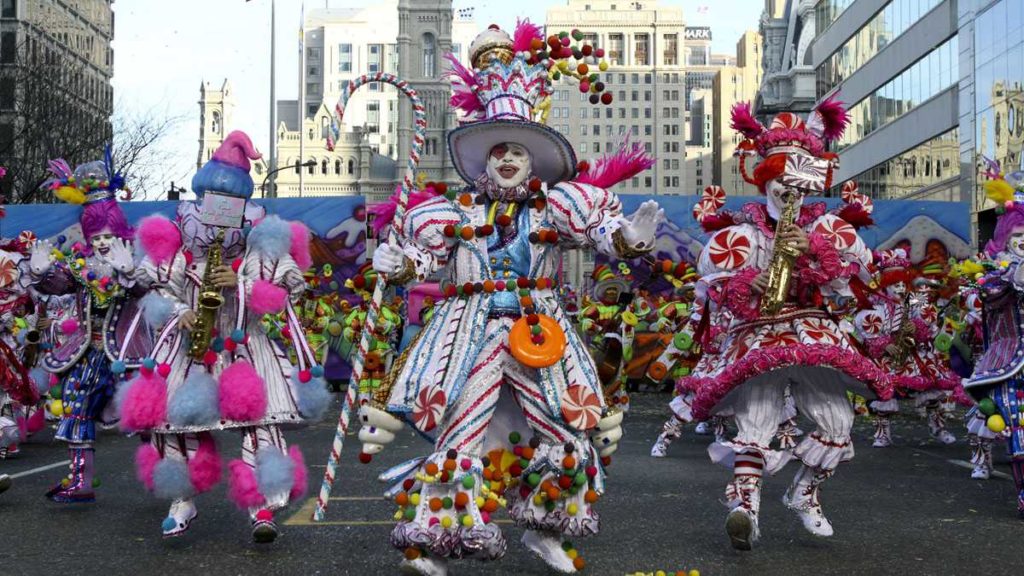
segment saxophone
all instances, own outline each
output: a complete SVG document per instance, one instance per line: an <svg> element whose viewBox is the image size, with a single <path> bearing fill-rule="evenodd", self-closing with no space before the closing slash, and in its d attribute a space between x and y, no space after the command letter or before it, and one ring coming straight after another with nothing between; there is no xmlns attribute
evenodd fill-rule
<svg viewBox="0 0 1024 576"><path fill-rule="evenodd" d="M893 361L896 365L901 365L907 361L911 351L916 345L914 335L916 328L912 321L911 314L911 306L910 295L908 294L904 301L902 308L903 313L899 327L894 337L893 343L897 348L897 353L891 357Z"/></svg>
<svg viewBox="0 0 1024 576"><path fill-rule="evenodd" d="M786 191L783 196L784 206L776 225L775 234L776 240L774 244L768 274L768 285L761 299L760 312L762 316L774 316L781 310L787 298L790 286L793 267L798 254L791 246L785 245L778 240L781 232L795 222L800 206L800 195L795 191Z"/></svg>
<svg viewBox="0 0 1024 576"><path fill-rule="evenodd" d="M196 312L197 318L190 335L189 356L195 360L202 360L212 341L212 337L219 311L225 301L220 289L212 282L212 272L223 264L223 243L225 235L225 229L221 228L207 253L207 260L203 275L203 279L198 298Z"/></svg>

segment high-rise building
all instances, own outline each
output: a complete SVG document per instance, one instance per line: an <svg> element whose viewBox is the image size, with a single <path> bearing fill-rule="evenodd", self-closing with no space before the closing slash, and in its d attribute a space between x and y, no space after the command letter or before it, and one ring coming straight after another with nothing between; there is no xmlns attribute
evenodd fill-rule
<svg viewBox="0 0 1024 576"><path fill-rule="evenodd" d="M961 44L958 34L958 4L985 4L966 0L820 0L815 6L814 20L816 35L809 49L817 77L816 99L836 94L848 105L852 121L836 147L842 161L834 182L856 179L862 192L874 198L941 200L959 200L963 197L960 182L961 169L972 170L970 163L965 169L960 157L960 139L973 127L959 126L962 107L973 101L973 94L965 98L959 87L966 72L960 69L970 45ZM1005 3L1020 6L1022 2L1009 0Z"/></svg>
<svg viewBox="0 0 1024 576"><path fill-rule="evenodd" d="M753 102L760 86L763 74L761 65L762 39L759 33L751 30L744 33L737 42L736 66L723 66L715 77L713 91L713 157L712 161L713 173L713 183L722 186L729 195L754 195L758 193L756 189L745 181L739 171L738 162L733 153L741 138L731 127L731 111L734 104L741 102Z"/></svg>
<svg viewBox="0 0 1024 576"><path fill-rule="evenodd" d="M592 105L575 87L563 84L553 93L548 124L565 135L575 148L580 158L590 158L614 151L628 135L631 142L639 143L659 160L654 167L616 187L617 193L684 194L684 155L686 135L685 99L686 95L685 35L686 29L681 9L654 1L629 3L615 0L569 0L563 5L549 8L545 17L548 34L577 29L584 33L587 42L603 48L611 68L603 75L607 91L614 96L611 105Z"/></svg>
<svg viewBox="0 0 1024 576"><path fill-rule="evenodd" d="M812 109L816 100L815 83L815 70L811 63L809 46L815 35L815 0L786 1L782 0L765 0L765 7L761 17L760 30L764 42L762 64L764 71L764 79L760 89L755 108L757 115L765 120L783 111L806 113Z"/></svg>
<svg viewBox="0 0 1024 576"><path fill-rule="evenodd" d="M0 5L0 157L0 163L8 167L8 176L0 184L0 189L14 202L37 200L35 193L47 176L46 161L64 156L71 164L97 159L112 136L113 92L112 88L114 19L111 0L79 0L72 2L53 0L1 0Z"/></svg>
<svg viewBox="0 0 1024 576"><path fill-rule="evenodd" d="M689 96L690 108L688 112L687 135L685 158L685 183L684 194L700 194L705 187L713 184L714 138L713 128L715 120L713 91L711 88L694 90Z"/></svg>
<svg viewBox="0 0 1024 576"><path fill-rule="evenodd" d="M442 76L447 67L443 56L450 52L465 62L469 44L479 31L470 13L453 14L451 0L383 0L360 8L311 10L305 21L304 95L303 117L309 118L317 115L325 104L331 111L352 81L364 74L389 72L408 82L415 89L427 108L428 128L420 168L432 180L453 181L456 177L448 156L445 135L455 124L455 116L448 108L449 84ZM395 170L403 171L412 135L412 112L407 99L388 84L374 84L358 90L348 103L342 128L345 132L359 131L375 151L398 161Z"/></svg>

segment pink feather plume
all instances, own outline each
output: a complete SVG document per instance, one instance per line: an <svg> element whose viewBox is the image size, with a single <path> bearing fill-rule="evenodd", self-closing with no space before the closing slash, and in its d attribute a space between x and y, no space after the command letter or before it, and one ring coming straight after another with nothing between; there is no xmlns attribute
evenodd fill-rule
<svg viewBox="0 0 1024 576"><path fill-rule="evenodd" d="M849 121L849 114L845 107L844 103L838 100L836 94L834 94L823 101L816 107L814 112L820 115L824 129L822 135L825 140L830 141L834 141L841 138Z"/></svg>
<svg viewBox="0 0 1024 576"><path fill-rule="evenodd" d="M480 101L475 90L477 83L475 73L463 65L453 53L447 53L444 58L450 63L450 68L445 74L452 82L452 95L450 99L450 106L462 111L466 116L476 116L485 109Z"/></svg>
<svg viewBox="0 0 1024 576"><path fill-rule="evenodd" d="M755 119L752 113L751 104L747 102L739 102L734 105L731 112L731 127L735 130L741 132L745 137L753 139L765 131L765 127Z"/></svg>
<svg viewBox="0 0 1024 576"><path fill-rule="evenodd" d="M603 156L592 164L588 170L580 174L574 181L579 183L588 184L602 188L609 188L638 174L654 165L655 158L647 154L642 145L635 143L631 144L627 139L614 154Z"/></svg>
<svg viewBox="0 0 1024 576"><path fill-rule="evenodd" d="M513 36L513 52L522 52L529 51L533 40L538 39L543 40L543 34L540 26L532 23L529 19L517 20L517 24Z"/></svg>
<svg viewBox="0 0 1024 576"><path fill-rule="evenodd" d="M400 191L400 185L386 202L374 205L369 208L369 212L375 216L372 225L375 234L379 239L382 232L393 222L399 201ZM439 195L433 187L428 187L422 190L414 190L410 195L407 201L406 211L410 210L416 206Z"/></svg>

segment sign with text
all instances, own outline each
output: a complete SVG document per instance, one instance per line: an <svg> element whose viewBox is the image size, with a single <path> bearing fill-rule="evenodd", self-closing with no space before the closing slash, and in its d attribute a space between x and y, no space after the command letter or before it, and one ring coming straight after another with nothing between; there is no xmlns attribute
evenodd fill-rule
<svg viewBox="0 0 1024 576"><path fill-rule="evenodd" d="M711 29L710 27L685 27L684 39L688 40L712 40Z"/></svg>
<svg viewBox="0 0 1024 576"><path fill-rule="evenodd" d="M227 228L241 228L247 199L208 192L203 197L201 215L202 222L206 225Z"/></svg>

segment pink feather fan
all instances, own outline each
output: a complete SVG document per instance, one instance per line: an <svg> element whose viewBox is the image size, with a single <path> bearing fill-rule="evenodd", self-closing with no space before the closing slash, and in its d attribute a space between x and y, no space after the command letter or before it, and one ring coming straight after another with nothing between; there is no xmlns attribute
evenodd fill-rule
<svg viewBox="0 0 1024 576"><path fill-rule="evenodd" d="M609 188L638 174L654 165L655 159L646 153L642 145L638 143L630 143L628 137L614 154L603 156L585 171L580 174L574 181L583 184L588 184L602 188Z"/></svg>

